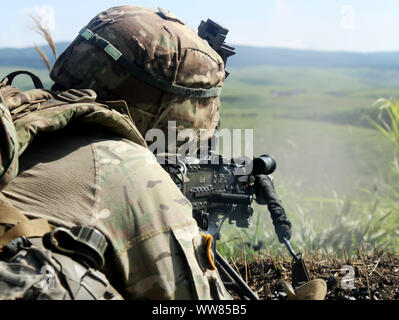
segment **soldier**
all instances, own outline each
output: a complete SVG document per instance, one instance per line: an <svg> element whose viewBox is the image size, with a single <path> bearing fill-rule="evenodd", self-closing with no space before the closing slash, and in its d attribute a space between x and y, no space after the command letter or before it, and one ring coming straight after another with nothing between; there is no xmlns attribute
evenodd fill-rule
<svg viewBox="0 0 399 320"><path fill-rule="evenodd" d="M39 88L24 94L9 86L12 81L9 76L0 86L3 98L2 110L1 178L4 207L14 212L12 222L0 221L4 228L0 243L5 244L15 236L26 236L7 248L8 255L0 261L0 274L2 279L14 273L13 280L26 284L15 291L11 282L0 281L0 298L7 299L23 298L76 299L231 299L213 265L212 256L207 250L205 240L192 216L192 207L149 151L144 137L150 128L162 130L168 139L170 122L175 121L177 133L186 128L195 130L206 129L200 136L205 140L211 138L219 120L220 94L225 78L224 61L210 46L172 13L162 9L157 11L131 6L123 6L110 9L99 14L85 27L57 61L50 75L55 84L50 93ZM50 226L34 233L12 232L23 219L21 213L32 221L48 221ZM290 237L290 222L281 215L276 227L282 236ZM265 177L258 177L265 190L258 196L267 202L272 186ZM70 270L77 260L85 269L80 273L88 276L80 278ZM42 270L50 264L56 276L48 290L49 276ZM102 258L104 246L100 236L105 236L108 246ZM167 145L168 152L178 145Z"/></svg>
<svg viewBox="0 0 399 320"><path fill-rule="evenodd" d="M10 170L4 170L3 180L6 185L2 192L12 205L32 220L45 219L53 226L70 229L78 225L89 226L98 230L107 238L108 245L102 270L117 291L126 299L230 299L216 271L212 270L207 255L205 244L191 212L191 206L148 149L142 135L150 128L164 129L169 120L175 120L179 128L207 128L210 136L219 119L219 94L224 78L223 61L211 47L171 13L129 6L110 9L99 14L87 25L55 64L50 76L55 82L52 94L39 89L25 94L18 92L3 84L4 101L12 112L17 135L16 144L19 150L19 175L9 182ZM41 272L43 261L35 262L36 273ZM27 293L22 291L10 298L26 297ZM30 107L21 112L19 107L28 103ZM66 236L66 231L58 234L56 240ZM2 290L3 298L7 298L6 290ZM4 272L11 271L2 264ZM44 132L58 130L50 134ZM71 293L70 298L78 298Z"/></svg>

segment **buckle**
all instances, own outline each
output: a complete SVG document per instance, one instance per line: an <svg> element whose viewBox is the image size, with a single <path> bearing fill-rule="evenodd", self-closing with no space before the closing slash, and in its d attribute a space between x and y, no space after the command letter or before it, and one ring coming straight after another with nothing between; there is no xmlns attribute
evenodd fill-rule
<svg viewBox="0 0 399 320"><path fill-rule="evenodd" d="M94 102L97 98L97 96L96 92L90 89L83 89L79 90L73 89L72 89L59 93L56 97L61 100L72 103L89 103Z"/></svg>
<svg viewBox="0 0 399 320"><path fill-rule="evenodd" d="M46 235L44 239L45 246L54 251L68 256L77 261L90 268L99 269L103 267L105 262L104 258L104 254L107 247L107 241L104 235L99 231L91 227L83 226L77 226L70 229L70 230L62 227L56 228Z"/></svg>

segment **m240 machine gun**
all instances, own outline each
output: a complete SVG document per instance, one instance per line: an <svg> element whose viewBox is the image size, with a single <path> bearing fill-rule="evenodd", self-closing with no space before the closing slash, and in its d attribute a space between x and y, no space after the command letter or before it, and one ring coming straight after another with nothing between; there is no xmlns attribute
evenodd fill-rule
<svg viewBox="0 0 399 320"><path fill-rule="evenodd" d="M261 174L270 175L276 170L276 162L271 155L263 155L252 160L246 159L236 159L228 161L221 156L212 154L206 160L193 157L179 157L173 162L164 157L158 158L158 160L193 206L193 215L199 226L203 231L213 236L214 240L219 240L222 226L226 220L240 228L248 228L250 219L253 214L252 204L255 192L254 187L255 176ZM235 291L244 299L248 298L258 300L258 296L253 292L241 277L234 270L222 255L218 252L214 241L213 246L216 264L226 287Z"/></svg>
<svg viewBox="0 0 399 320"><path fill-rule="evenodd" d="M249 228L249 220L253 213L251 205L254 199L254 175L263 174L269 175L273 173L276 168L276 162L270 155L264 155L249 161L245 161L241 159L237 159L226 162L226 159L220 156L211 156L205 160L200 160L194 157L187 157L177 158L176 162L172 164L166 160L163 167L170 175L173 180L193 206L193 214L200 228L212 235L218 241L220 237L220 230L223 223L227 218L230 223L235 223L237 227L244 228Z"/></svg>

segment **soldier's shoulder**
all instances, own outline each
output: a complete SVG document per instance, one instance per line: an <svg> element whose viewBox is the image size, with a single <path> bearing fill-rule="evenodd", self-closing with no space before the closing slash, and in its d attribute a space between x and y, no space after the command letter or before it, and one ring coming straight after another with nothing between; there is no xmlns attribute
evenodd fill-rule
<svg viewBox="0 0 399 320"><path fill-rule="evenodd" d="M128 139L113 135L95 141L93 145L96 155L97 160L103 171L104 172L109 170L110 175L126 176L136 171L143 173L146 172L152 172L156 171L158 175L164 171L160 165L159 165L155 156L149 149Z"/></svg>

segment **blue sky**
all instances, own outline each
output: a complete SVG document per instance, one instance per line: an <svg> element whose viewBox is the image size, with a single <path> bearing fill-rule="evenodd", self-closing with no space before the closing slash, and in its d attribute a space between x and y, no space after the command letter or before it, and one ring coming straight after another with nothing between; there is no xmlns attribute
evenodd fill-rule
<svg viewBox="0 0 399 320"><path fill-rule="evenodd" d="M0 48L9 47L23 47L30 46L34 43L43 44L43 40L27 27L32 24L28 14L39 12L45 16L52 30L55 41L71 41L82 27L98 13L113 6L131 4L155 9L159 6L171 11L195 30L201 21L210 18L220 23L230 29L228 41L233 44L324 50L369 52L374 51L399 51L399 1L395 0L322 0L249 0L245 1L229 0L141 0L129 1L107 0L72 0L68 1L42 0L31 1L27 0L2 1L0 25Z"/></svg>

